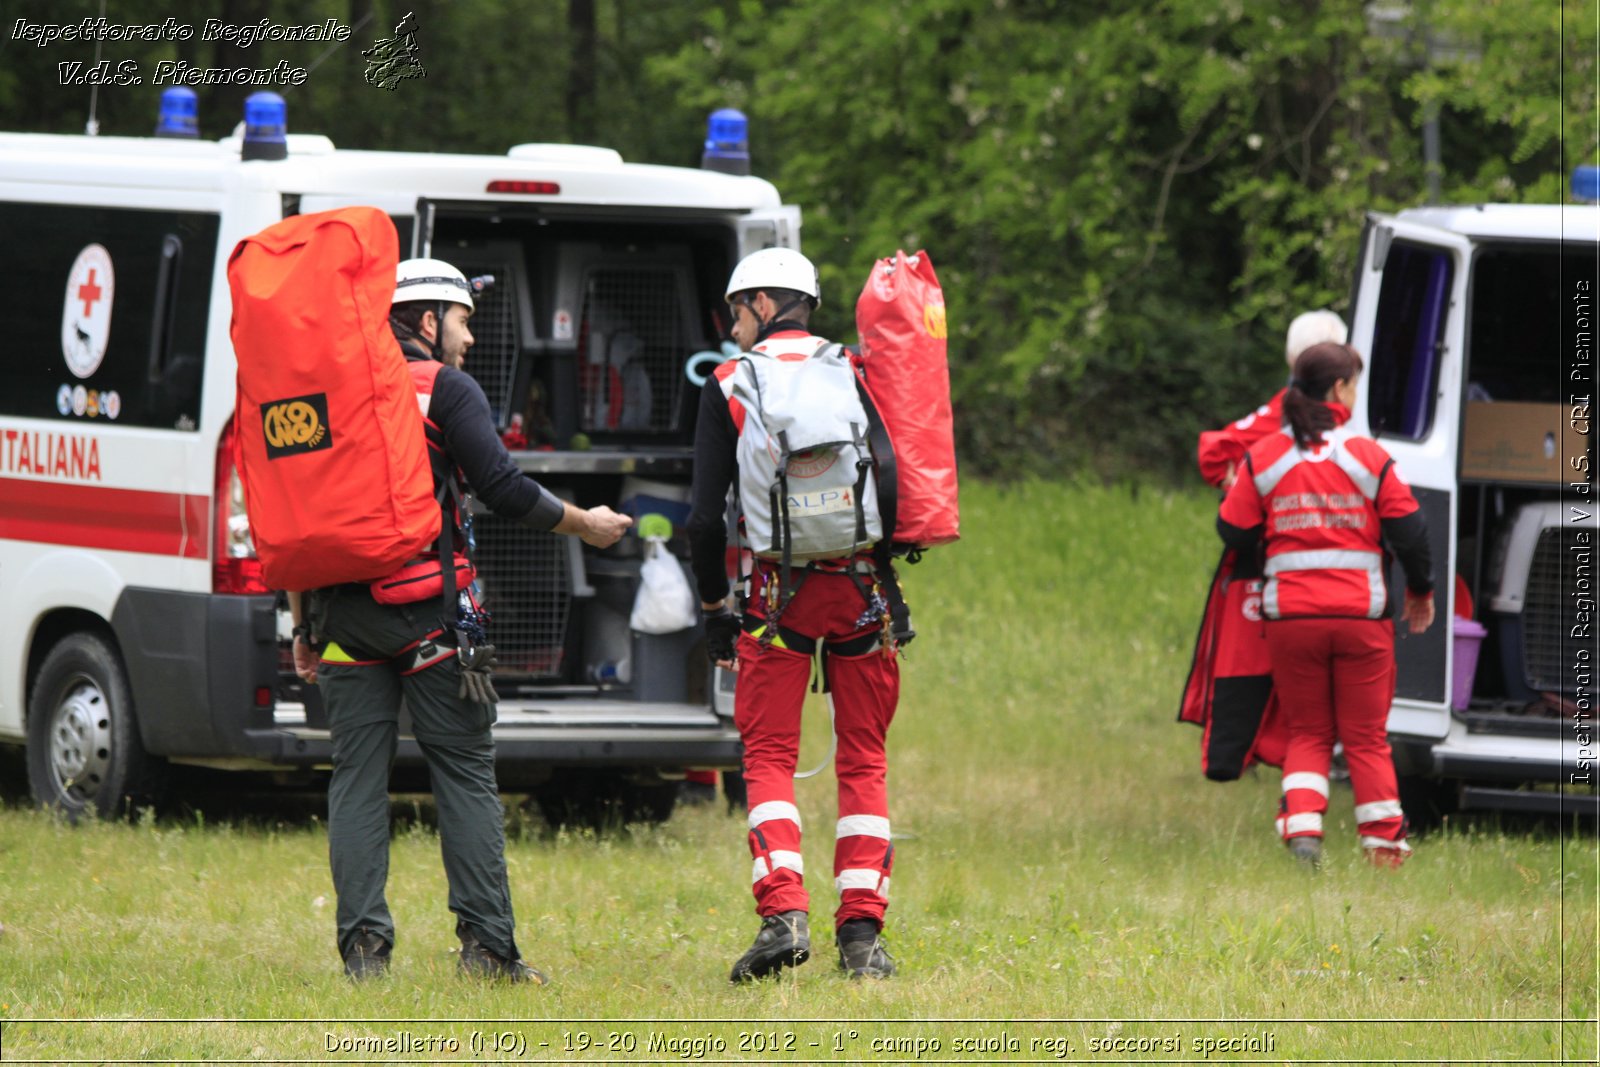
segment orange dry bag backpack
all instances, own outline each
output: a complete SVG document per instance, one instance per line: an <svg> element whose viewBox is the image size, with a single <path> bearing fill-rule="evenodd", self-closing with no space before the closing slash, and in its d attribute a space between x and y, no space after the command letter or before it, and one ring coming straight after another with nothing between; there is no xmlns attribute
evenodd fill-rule
<svg viewBox="0 0 1600 1067"><path fill-rule="evenodd" d="M892 540L895 552L920 550L959 539L958 489L947 352L945 308L942 291L926 251L909 255L899 250L895 256L878 260L857 302L856 315L865 385L883 422L893 452L893 488L880 488L885 521L892 523ZM893 505L884 498L892 491Z"/></svg>
<svg viewBox="0 0 1600 1067"><path fill-rule="evenodd" d="M236 461L245 492L251 531L267 585L294 591L380 578L424 552L440 536L442 512L434 491L415 387L388 322L398 260L398 240L392 221L378 208L354 207L288 218L238 242L227 267L233 305L231 335L237 360Z"/></svg>

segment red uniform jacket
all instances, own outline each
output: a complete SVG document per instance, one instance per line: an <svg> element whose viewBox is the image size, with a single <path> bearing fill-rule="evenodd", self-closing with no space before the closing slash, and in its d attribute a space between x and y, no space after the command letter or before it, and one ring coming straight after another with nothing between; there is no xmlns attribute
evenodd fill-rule
<svg viewBox="0 0 1600 1067"><path fill-rule="evenodd" d="M1262 612L1268 618L1323 616L1382 618L1389 614L1383 542L1387 522L1407 519L1418 512L1417 501L1380 444L1339 427L1327 434L1322 444L1306 451L1298 448L1287 430L1257 443L1247 452L1245 466L1221 506L1219 522L1240 532L1257 531L1266 544ZM1411 586L1419 591L1432 588L1426 560L1426 532L1417 519L1404 540L1408 549L1422 548L1421 573L1413 550L1401 555ZM1349 416L1342 407L1330 404L1341 424Z"/></svg>
<svg viewBox="0 0 1600 1067"><path fill-rule="evenodd" d="M1217 431L1202 432L1199 438L1198 463L1201 474L1209 484L1221 487L1231 464L1237 470L1249 448L1257 442L1277 432L1281 427L1282 389L1266 403L1253 412Z"/></svg>

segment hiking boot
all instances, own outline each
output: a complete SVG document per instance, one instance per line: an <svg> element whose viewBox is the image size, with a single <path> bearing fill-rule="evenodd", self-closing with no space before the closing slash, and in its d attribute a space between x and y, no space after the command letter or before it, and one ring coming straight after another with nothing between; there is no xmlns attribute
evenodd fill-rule
<svg viewBox="0 0 1600 1067"><path fill-rule="evenodd" d="M360 928L343 955L345 975L353 980L359 981L384 976L388 970L392 945L379 934L367 928Z"/></svg>
<svg viewBox="0 0 1600 1067"><path fill-rule="evenodd" d="M807 913L800 910L789 910L766 916L751 948L734 964L729 980L735 983L763 978L776 973L785 967L794 967L808 961L810 953L810 939Z"/></svg>
<svg viewBox="0 0 1600 1067"><path fill-rule="evenodd" d="M881 979L892 976L895 966L882 941L878 924L869 918L850 919L841 925L836 935L840 966L852 979L866 978Z"/></svg>
<svg viewBox="0 0 1600 1067"><path fill-rule="evenodd" d="M506 980L515 983L528 983L542 986L548 984L549 980L547 976L521 959L507 959L484 946L470 931L457 930L462 945L458 959L458 967L462 973L475 977Z"/></svg>
<svg viewBox="0 0 1600 1067"><path fill-rule="evenodd" d="M1296 859L1314 869L1320 869L1323 851L1322 838L1315 836L1298 836L1288 840L1286 844L1291 855Z"/></svg>

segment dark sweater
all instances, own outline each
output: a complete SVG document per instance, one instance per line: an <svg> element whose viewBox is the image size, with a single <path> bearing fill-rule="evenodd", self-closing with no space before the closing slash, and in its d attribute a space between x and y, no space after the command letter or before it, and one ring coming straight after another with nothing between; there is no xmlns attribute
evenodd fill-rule
<svg viewBox="0 0 1600 1067"><path fill-rule="evenodd" d="M552 530L565 515L565 504L516 466L496 431L488 401L480 385L466 372L447 366L439 370L427 417L437 427L444 442L445 462L459 468L472 492L496 515L517 521L539 530ZM431 358L413 341L400 342L408 361ZM440 477L440 464L434 463L436 486Z"/></svg>

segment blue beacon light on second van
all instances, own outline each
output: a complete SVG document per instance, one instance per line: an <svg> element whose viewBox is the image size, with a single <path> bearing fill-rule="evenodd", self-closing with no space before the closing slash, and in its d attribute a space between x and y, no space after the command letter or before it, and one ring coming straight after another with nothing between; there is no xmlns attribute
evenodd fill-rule
<svg viewBox="0 0 1600 1067"><path fill-rule="evenodd" d="M1584 164L1575 167L1570 180L1570 186L1573 199L1579 203L1592 204L1600 203L1600 167L1592 164Z"/></svg>
<svg viewBox="0 0 1600 1067"><path fill-rule="evenodd" d="M198 98L194 90L180 86L174 86L166 89L161 94L158 122L153 136L164 138L197 139L199 135L198 124Z"/></svg>
<svg viewBox="0 0 1600 1067"><path fill-rule="evenodd" d="M707 133L701 164L702 169L737 175L747 175L751 172L748 145L748 120L741 111L730 107L713 111L708 118Z"/></svg>
<svg viewBox="0 0 1600 1067"><path fill-rule="evenodd" d="M267 91L252 93L246 100L244 108L244 130L241 156L242 160L284 160L287 156L286 127L286 103L279 94Z"/></svg>

